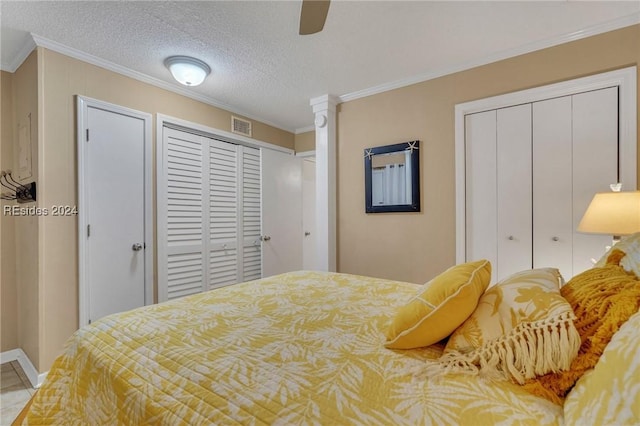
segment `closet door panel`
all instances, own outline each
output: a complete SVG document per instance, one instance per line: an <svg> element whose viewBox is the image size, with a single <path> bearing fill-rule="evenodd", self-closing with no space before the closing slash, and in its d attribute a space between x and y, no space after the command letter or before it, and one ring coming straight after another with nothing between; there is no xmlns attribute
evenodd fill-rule
<svg viewBox="0 0 640 426"><path fill-rule="evenodd" d="M497 247L498 261L497 268L497 276L499 280L519 271L532 268L532 166L531 147L532 125L531 120L532 110L531 103L497 110Z"/></svg>
<svg viewBox="0 0 640 426"><path fill-rule="evenodd" d="M242 147L242 182L243 194L242 199L243 213L242 217L243 223L242 227L243 239L243 252L242 281L247 281L261 278L262 274L262 249L260 240L261 232L261 158L259 149L246 147Z"/></svg>
<svg viewBox="0 0 640 426"><path fill-rule="evenodd" d="M208 188L209 226L210 232L209 261L209 289L237 283L238 278L238 165L237 146L216 140L208 139Z"/></svg>
<svg viewBox="0 0 640 426"><path fill-rule="evenodd" d="M577 94L573 96L573 192L574 268L573 273L577 274L593 266L590 259L598 259L604 254L605 246L611 245L612 236L579 233L575 231L583 215L596 192L610 192L609 184L618 182L618 87Z"/></svg>
<svg viewBox="0 0 640 426"><path fill-rule="evenodd" d="M549 267L557 267L565 278L569 279L573 274L573 234L572 187L572 171L571 167L572 157L572 97L568 96L534 103L533 109L533 264L534 268Z"/></svg>
<svg viewBox="0 0 640 426"><path fill-rule="evenodd" d="M159 194L157 219L158 223L158 240L164 243L158 244L159 302L201 292L206 275L205 261L206 241L203 237L206 233L203 220L206 214L203 208L203 201L206 197L203 182L203 138L195 135L170 129L164 129L162 148L160 155L161 165L158 176L158 187L164 189Z"/></svg>
<svg viewBox="0 0 640 426"><path fill-rule="evenodd" d="M497 248L497 204L496 124L496 110L467 115L465 119L466 196L466 260L471 261L481 259L488 259L492 265L492 282L495 282L498 257Z"/></svg>

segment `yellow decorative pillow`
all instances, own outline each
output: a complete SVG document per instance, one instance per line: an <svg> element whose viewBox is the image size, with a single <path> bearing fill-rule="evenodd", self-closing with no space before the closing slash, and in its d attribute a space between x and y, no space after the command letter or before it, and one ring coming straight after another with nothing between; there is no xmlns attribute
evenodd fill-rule
<svg viewBox="0 0 640 426"><path fill-rule="evenodd" d="M575 317L570 305L560 294L559 289L562 279L558 270L553 268L542 268L519 272L505 279L485 292L472 315L451 335L437 369L446 371L509 378L519 383L535 376L568 368L580 345L580 337L573 323Z"/></svg>
<svg viewBox="0 0 640 426"><path fill-rule="evenodd" d="M575 324L581 338L581 344L578 354L567 371L547 374L527 382L524 386L530 392L548 399L559 404L579 378L587 371L595 366L613 335L630 316L637 312L640 305L640 282L635 275L626 272L620 267L613 264L600 268L593 268L575 276L561 289L561 293L571 305L577 318Z"/></svg>
<svg viewBox="0 0 640 426"><path fill-rule="evenodd" d="M478 300L489 284L491 275L491 266L489 261L481 260L451 267L424 285L416 296L411 299L408 304L400 309L387 332L387 340L386 347L397 349L407 349L428 346L445 338L469 316L477 306Z"/></svg>
<svg viewBox="0 0 640 426"><path fill-rule="evenodd" d="M608 264L618 264L618 263L609 258L612 254L615 258L615 251L620 251L626 255L621 259L618 259L619 265L629 272L633 272L638 277L640 277L640 232L624 237L616 244L607 251L594 266L597 267L602 267Z"/></svg>
<svg viewBox="0 0 640 426"><path fill-rule="evenodd" d="M567 396L564 406L565 423L569 425L640 425L640 356L638 356L638 344L640 325L640 312L634 315L616 332L593 370L582 377Z"/></svg>

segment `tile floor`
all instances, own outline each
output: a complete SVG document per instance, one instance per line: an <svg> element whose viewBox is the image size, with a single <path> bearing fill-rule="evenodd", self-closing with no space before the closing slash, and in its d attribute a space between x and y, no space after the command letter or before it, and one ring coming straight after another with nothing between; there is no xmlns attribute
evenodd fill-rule
<svg viewBox="0 0 640 426"><path fill-rule="evenodd" d="M17 361L13 361L7 363L1 364L0 391L0 426L10 426L12 422L29 400L35 391L32 387L27 377Z"/></svg>

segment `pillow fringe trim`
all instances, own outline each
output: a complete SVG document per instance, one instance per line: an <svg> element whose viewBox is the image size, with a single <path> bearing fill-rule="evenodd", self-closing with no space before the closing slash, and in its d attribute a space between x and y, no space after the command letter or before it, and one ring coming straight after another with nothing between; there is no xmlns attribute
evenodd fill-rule
<svg viewBox="0 0 640 426"><path fill-rule="evenodd" d="M572 361L577 356L581 343L581 338L573 322L576 318L573 312L565 312L554 318L531 322L521 323L506 335L492 341L468 353L453 351L446 353L436 361L427 361L427 368L421 371L428 379L447 374L467 374L492 379L512 380L522 385L526 380L537 376L569 369Z"/></svg>

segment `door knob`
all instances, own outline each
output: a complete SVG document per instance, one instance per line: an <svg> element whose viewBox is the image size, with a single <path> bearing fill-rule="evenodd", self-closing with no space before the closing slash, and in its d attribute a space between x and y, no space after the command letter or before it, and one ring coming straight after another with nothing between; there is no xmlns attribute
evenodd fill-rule
<svg viewBox="0 0 640 426"><path fill-rule="evenodd" d="M132 246L132 250L135 251L139 251L143 249L143 245L140 243L134 243Z"/></svg>
<svg viewBox="0 0 640 426"><path fill-rule="evenodd" d="M266 236L261 236L260 239L262 241L268 241L272 238L269 236L268 236L264 235Z"/></svg>
<svg viewBox="0 0 640 426"><path fill-rule="evenodd" d="M508 235L508 240L514 240L514 236L510 235L509 237Z"/></svg>
<svg viewBox="0 0 640 426"><path fill-rule="evenodd" d="M307 237L305 236L310 236L311 234L311 232L307 231L305 231L304 236Z"/></svg>
<svg viewBox="0 0 640 426"><path fill-rule="evenodd" d="M559 241L559 237L555 236L553 238L552 236L552 241L556 242Z"/></svg>

